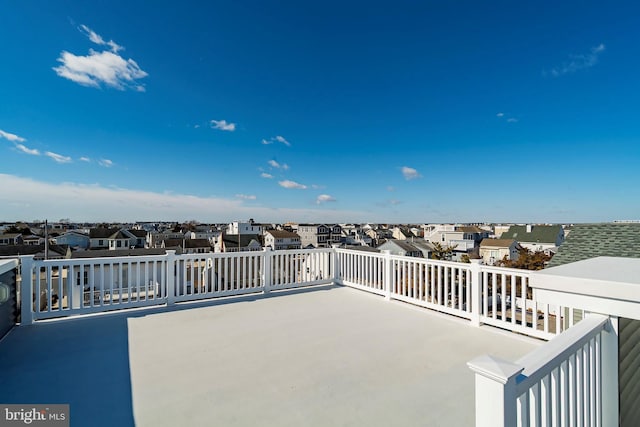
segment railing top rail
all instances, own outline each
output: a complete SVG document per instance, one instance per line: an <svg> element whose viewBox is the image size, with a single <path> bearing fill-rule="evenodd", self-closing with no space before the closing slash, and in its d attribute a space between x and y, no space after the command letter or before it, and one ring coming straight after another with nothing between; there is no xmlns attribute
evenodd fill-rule
<svg viewBox="0 0 640 427"><path fill-rule="evenodd" d="M34 266L44 266L46 265L59 266L84 265L89 264L114 264L141 261L147 262L152 261L164 261L168 257L165 255L143 255L139 256L109 257L72 258L41 260L34 260Z"/></svg>
<svg viewBox="0 0 640 427"><path fill-rule="evenodd" d="M12 270L18 266L18 259L0 259L0 274L2 274L8 271Z"/></svg>
<svg viewBox="0 0 640 427"><path fill-rule="evenodd" d="M538 381L571 355L584 346L587 342L606 328L609 320L608 316L596 314L590 314L571 328L565 331L552 339L544 345L537 348L520 359L515 363L525 368L518 380L518 388L525 389Z"/></svg>
<svg viewBox="0 0 640 427"><path fill-rule="evenodd" d="M316 248L312 249L286 249L269 251L272 253L294 254L298 254L321 253L329 253L333 252L334 248Z"/></svg>
<svg viewBox="0 0 640 427"><path fill-rule="evenodd" d="M413 261L435 265L465 269L470 269L472 264L461 262L444 260L440 260L429 258L412 257L397 255L391 255L391 259L396 260L408 260Z"/></svg>
<svg viewBox="0 0 640 427"><path fill-rule="evenodd" d="M341 248L335 248L336 252L341 253L352 253L364 256L376 257L380 257L380 258L384 257L385 254L381 252L364 251L351 249Z"/></svg>
<svg viewBox="0 0 640 427"><path fill-rule="evenodd" d="M530 276L532 272L531 270L527 270L514 268L490 266L486 265L481 265L481 270L488 272L504 274L515 274L521 276Z"/></svg>

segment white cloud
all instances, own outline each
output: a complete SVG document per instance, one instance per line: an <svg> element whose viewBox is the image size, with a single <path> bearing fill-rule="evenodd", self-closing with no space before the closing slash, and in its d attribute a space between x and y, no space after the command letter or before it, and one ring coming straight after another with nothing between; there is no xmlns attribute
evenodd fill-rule
<svg viewBox="0 0 640 427"><path fill-rule="evenodd" d="M290 147L291 143L282 136L278 135L279 136L272 137L269 139L262 139L261 143L264 145L269 145L274 143L275 142L279 142L285 145Z"/></svg>
<svg viewBox="0 0 640 427"><path fill-rule="evenodd" d="M84 33L88 36L89 40L96 44L105 46L109 46L111 50L116 53L120 50L125 49L121 46L120 46L112 40L105 42L103 38L85 25L80 25L80 31Z"/></svg>
<svg viewBox="0 0 640 427"><path fill-rule="evenodd" d="M561 66L551 69L550 73L553 77L557 77L584 69L590 68L597 64L601 53L605 51L605 45L601 43L597 46L591 48L589 53L585 54L569 55L569 60L564 62Z"/></svg>
<svg viewBox="0 0 640 427"><path fill-rule="evenodd" d="M256 196L254 195L236 194L236 197L240 199L247 200L256 200Z"/></svg>
<svg viewBox="0 0 640 427"><path fill-rule="evenodd" d="M90 162L91 160L90 158L86 157L80 157L79 160L85 162Z"/></svg>
<svg viewBox="0 0 640 427"><path fill-rule="evenodd" d="M65 156L55 153L48 151L44 153L44 154L54 160L55 162L63 164L65 163L69 163L72 161L71 157Z"/></svg>
<svg viewBox="0 0 640 427"><path fill-rule="evenodd" d="M278 136L275 137L275 140L282 143L287 146L291 146L291 144L283 137L278 135Z"/></svg>
<svg viewBox="0 0 640 427"><path fill-rule="evenodd" d="M39 150L35 149L30 149L22 144L17 143L15 146L18 150L26 154L32 155L36 155L36 156L40 155L40 154Z"/></svg>
<svg viewBox="0 0 640 427"><path fill-rule="evenodd" d="M406 180L411 180L419 178L421 176L416 169L407 166L403 166L401 169L403 175Z"/></svg>
<svg viewBox="0 0 640 427"><path fill-rule="evenodd" d="M236 123L229 123L225 120L211 120L210 123L212 128L221 130L226 131L235 131L236 127Z"/></svg>
<svg viewBox="0 0 640 427"><path fill-rule="evenodd" d="M326 187L322 185L312 184L311 187L313 189L323 189Z"/></svg>
<svg viewBox="0 0 640 427"><path fill-rule="evenodd" d="M499 118L504 116L504 113L500 112L496 114L497 118L498 116Z"/></svg>
<svg viewBox="0 0 640 427"><path fill-rule="evenodd" d="M27 140L26 139L14 134L6 132L2 130L0 130L0 137L12 142L24 142Z"/></svg>
<svg viewBox="0 0 640 427"><path fill-rule="evenodd" d="M333 197L327 194L322 194L318 196L316 200L316 204L321 204L327 202L332 202L337 201Z"/></svg>
<svg viewBox="0 0 640 427"><path fill-rule="evenodd" d="M75 220L96 222L107 221L120 221L129 222L139 220L185 221L195 218L204 222L229 222L239 218L259 218L266 222L284 222L293 218L301 222L361 222L370 217L370 212L325 209L305 209L290 208L277 205L273 207L257 206L245 206L242 200L177 194L160 193L134 189L110 188L95 184L43 182L7 174L0 174L3 190L0 194L3 218L8 221L16 221L34 217L66 218L72 215Z"/></svg>
<svg viewBox="0 0 640 427"><path fill-rule="evenodd" d="M395 187L391 186L387 186L386 189L387 191L391 192L395 191Z"/></svg>
<svg viewBox="0 0 640 427"><path fill-rule="evenodd" d="M270 179L274 178L272 177L274 176L268 173L265 172L261 173L261 175L262 178Z"/></svg>
<svg viewBox="0 0 640 427"><path fill-rule="evenodd" d="M278 169L288 170L289 168L290 167L286 164L281 164L279 163L275 160L269 160L268 163L271 167Z"/></svg>
<svg viewBox="0 0 640 427"><path fill-rule="evenodd" d="M105 167L109 168L113 166L114 165L113 161L112 161L108 159L100 159L98 162L99 165Z"/></svg>
<svg viewBox="0 0 640 427"><path fill-rule="evenodd" d="M516 118L508 118L507 121L509 123L514 123L518 122L518 119Z"/></svg>
<svg viewBox="0 0 640 427"><path fill-rule="evenodd" d="M282 181L279 181L279 185L284 188L291 189L307 189L307 186L290 180L286 180Z"/></svg>
<svg viewBox="0 0 640 427"><path fill-rule="evenodd" d="M149 75L132 59L125 59L117 53L124 48L111 40L107 42L102 37L83 24L79 29L94 43L101 46L107 46L111 49L100 52L90 49L88 55L76 55L66 51L62 51L58 60L62 65L52 68L58 75L81 85L98 88L103 85L121 90L132 89L141 92L145 92L145 87L137 81Z"/></svg>

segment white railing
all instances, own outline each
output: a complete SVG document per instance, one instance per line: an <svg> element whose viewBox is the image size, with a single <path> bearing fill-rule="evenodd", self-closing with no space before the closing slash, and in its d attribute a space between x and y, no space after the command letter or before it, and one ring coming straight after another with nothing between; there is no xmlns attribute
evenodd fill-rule
<svg viewBox="0 0 640 427"><path fill-rule="evenodd" d="M591 314L573 327L544 344L514 363L489 356L480 356L467 364L476 374L476 427L587 426L617 425L616 417L617 411L617 337L613 320L607 316Z"/></svg>
<svg viewBox="0 0 640 427"><path fill-rule="evenodd" d="M71 315L161 304L166 302L166 272L167 258L163 256L142 256L138 257L69 259L42 261L34 261L32 257L23 257L21 268L22 290L21 297L22 309L22 323L28 323L33 320L67 316Z"/></svg>
<svg viewBox="0 0 640 427"><path fill-rule="evenodd" d="M394 256L387 253L373 253L354 250L336 249L338 272L336 279L338 283L376 294L468 319L475 325L485 324L548 340L574 324L573 310L554 304L536 299L533 290L529 285L530 271L484 266L476 262L464 263L409 257Z"/></svg>
<svg viewBox="0 0 640 427"><path fill-rule="evenodd" d="M573 311L552 303L539 301L534 296L534 291L529 284L531 271L497 267L481 266L482 275L481 279L483 296L481 310L481 323L488 324L548 340L568 327L573 326ZM570 313L570 320L565 319L566 313Z"/></svg>
<svg viewBox="0 0 640 427"><path fill-rule="evenodd" d="M175 251L167 251L166 255L156 256L114 257L49 260L34 260L32 256L21 257L21 324L29 324L36 320L156 305L173 304L178 302L280 290L312 285L332 283L335 276L335 269L332 249L281 251L261 251L175 255Z"/></svg>
<svg viewBox="0 0 640 427"><path fill-rule="evenodd" d="M485 324L548 340L573 324L573 312L552 303L538 300L529 284L530 271L484 266L477 262L461 263L336 248L324 249L194 254L177 255L172 250L161 256L111 257L36 261L31 257L22 257L22 269L24 273L22 297L23 324L35 320L95 312L262 292L322 284L337 283L470 320L473 325Z"/></svg>

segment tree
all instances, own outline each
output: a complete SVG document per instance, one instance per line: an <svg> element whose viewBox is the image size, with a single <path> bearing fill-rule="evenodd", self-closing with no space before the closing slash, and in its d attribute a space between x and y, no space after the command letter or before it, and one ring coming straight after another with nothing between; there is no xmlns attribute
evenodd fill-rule
<svg viewBox="0 0 640 427"><path fill-rule="evenodd" d="M551 258L552 257L541 251L532 252L528 249L524 248L519 248L519 257L515 260L509 260L506 256L496 264L499 266L522 269L529 270L540 270L544 268Z"/></svg>
<svg viewBox="0 0 640 427"><path fill-rule="evenodd" d="M434 248L431 254L431 258L437 260L450 260L453 252L457 245L444 247L438 241L433 243Z"/></svg>

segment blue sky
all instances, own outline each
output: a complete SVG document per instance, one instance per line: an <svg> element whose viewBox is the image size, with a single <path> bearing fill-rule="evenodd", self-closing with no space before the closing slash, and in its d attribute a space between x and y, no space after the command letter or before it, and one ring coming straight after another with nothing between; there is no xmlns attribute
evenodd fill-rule
<svg viewBox="0 0 640 427"><path fill-rule="evenodd" d="M304 221L325 222L587 222L640 218L640 43L640 7L632 2L471 2L262 2L169 2L113 1L105 2L24 0L1 3L0 65L0 220L190 220L221 222L250 218L266 222Z"/></svg>

